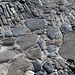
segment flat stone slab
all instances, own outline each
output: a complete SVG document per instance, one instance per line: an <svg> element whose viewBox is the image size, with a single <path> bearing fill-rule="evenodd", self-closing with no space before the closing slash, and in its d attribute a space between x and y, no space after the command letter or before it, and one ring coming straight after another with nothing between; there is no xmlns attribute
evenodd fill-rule
<svg viewBox="0 0 75 75"><path fill-rule="evenodd" d="M32 63L27 59L22 56L17 57L15 60L14 59L11 65L9 67L8 71L8 75L18 75L16 74L20 75L23 75L23 71L24 72L28 70L33 68Z"/></svg>
<svg viewBox="0 0 75 75"><path fill-rule="evenodd" d="M28 28L32 31L37 30L42 27L46 25L47 25L47 21L44 19L28 19L30 20L26 20L25 23Z"/></svg>
<svg viewBox="0 0 75 75"><path fill-rule="evenodd" d="M37 38L37 34L26 34L26 35L17 40L17 44L21 46L19 47L24 51L29 48L35 45L36 45Z"/></svg>
<svg viewBox="0 0 75 75"><path fill-rule="evenodd" d="M24 27L18 26L20 27L16 27L12 29L13 36L17 37L18 36L22 36L26 34L26 29Z"/></svg>
<svg viewBox="0 0 75 75"><path fill-rule="evenodd" d="M60 48L59 53L62 57L66 59L70 58L71 59L75 59L75 31L73 32L71 32L64 35L64 40L63 44Z"/></svg>
<svg viewBox="0 0 75 75"><path fill-rule="evenodd" d="M0 53L0 63L8 62L9 61L13 59L15 59L13 58L17 55L16 54L15 52L10 50L7 50Z"/></svg>

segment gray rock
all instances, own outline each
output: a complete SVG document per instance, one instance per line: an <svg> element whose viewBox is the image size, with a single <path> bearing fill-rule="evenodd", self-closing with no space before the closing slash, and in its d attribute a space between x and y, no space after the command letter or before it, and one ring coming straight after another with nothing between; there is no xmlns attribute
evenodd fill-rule
<svg viewBox="0 0 75 75"><path fill-rule="evenodd" d="M54 68L52 64L52 61L46 61L43 65L44 70L49 74L51 74L54 70Z"/></svg>
<svg viewBox="0 0 75 75"><path fill-rule="evenodd" d="M57 46L53 45L49 45L46 49L47 49L47 51L51 53L52 52L56 51L57 50Z"/></svg>
<svg viewBox="0 0 75 75"><path fill-rule="evenodd" d="M71 6L72 9L75 10L75 6Z"/></svg>
<svg viewBox="0 0 75 75"><path fill-rule="evenodd" d="M36 46L32 48L31 47L28 51L27 49L27 56L31 59L36 60L37 59L41 60L42 58L42 52L40 48L41 47Z"/></svg>
<svg viewBox="0 0 75 75"><path fill-rule="evenodd" d="M7 75L8 71L8 69L5 64L0 64L0 75Z"/></svg>
<svg viewBox="0 0 75 75"><path fill-rule="evenodd" d="M0 34L0 40L3 39L4 35L2 34Z"/></svg>
<svg viewBox="0 0 75 75"><path fill-rule="evenodd" d="M28 19L30 20L26 20L25 23L28 28L32 31L33 31L45 26L47 23L45 19Z"/></svg>
<svg viewBox="0 0 75 75"><path fill-rule="evenodd" d="M2 41L2 45L5 46L13 46L15 44L15 40L17 39L14 38L9 38L7 39L3 39Z"/></svg>
<svg viewBox="0 0 75 75"><path fill-rule="evenodd" d="M26 34L26 35L17 40L17 44L20 45L21 49L24 51L29 48L35 45L36 45L37 37L38 37L37 34Z"/></svg>
<svg viewBox="0 0 75 75"><path fill-rule="evenodd" d="M12 37L12 33L10 32L5 32L5 37Z"/></svg>
<svg viewBox="0 0 75 75"><path fill-rule="evenodd" d="M13 36L17 37L18 36L22 36L26 34L26 29L23 27L20 26L12 29Z"/></svg>
<svg viewBox="0 0 75 75"><path fill-rule="evenodd" d="M14 59L14 58L16 55L16 53L12 51L8 50L1 52L0 55L0 63L2 63L10 61L10 60Z"/></svg>
<svg viewBox="0 0 75 75"><path fill-rule="evenodd" d="M72 31L72 28L70 24L65 23L61 25L61 29L62 33L67 33Z"/></svg>
<svg viewBox="0 0 75 75"><path fill-rule="evenodd" d="M34 75L47 75L46 71L45 70L41 70L39 71Z"/></svg>
<svg viewBox="0 0 75 75"><path fill-rule="evenodd" d="M34 61L36 62L31 62L33 63L34 71L37 72L41 70L41 65L39 61Z"/></svg>
<svg viewBox="0 0 75 75"><path fill-rule="evenodd" d="M49 27L47 30L47 34L50 39L62 39L62 34L60 30L60 29L53 27Z"/></svg>
<svg viewBox="0 0 75 75"><path fill-rule="evenodd" d="M24 56L20 56L18 57L14 60L13 60L11 65L9 67L8 71L8 75L17 75L15 73L20 71L23 72L24 72L31 69L31 71L33 67L32 64L28 59L24 58ZM19 75L21 75L20 73ZM22 75L23 75L23 74L22 73Z"/></svg>

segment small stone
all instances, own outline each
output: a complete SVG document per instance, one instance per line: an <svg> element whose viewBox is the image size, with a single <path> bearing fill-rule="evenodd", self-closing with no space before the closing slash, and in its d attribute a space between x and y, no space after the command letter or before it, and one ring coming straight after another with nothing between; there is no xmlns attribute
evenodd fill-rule
<svg viewBox="0 0 75 75"><path fill-rule="evenodd" d="M47 26L47 23L45 19L28 19L30 20L26 20L25 23L28 28L32 31L38 30L40 28L45 26L46 24Z"/></svg>
<svg viewBox="0 0 75 75"><path fill-rule="evenodd" d="M30 70L26 71L27 72L23 75L34 75L34 72Z"/></svg>
<svg viewBox="0 0 75 75"><path fill-rule="evenodd" d="M8 50L1 52L0 55L0 63L2 63L10 61L10 60L14 59L14 58L16 55L16 53L12 51Z"/></svg>
<svg viewBox="0 0 75 75"><path fill-rule="evenodd" d="M34 61L36 62L33 62L34 71L37 72L41 70L41 65L39 61Z"/></svg>
<svg viewBox="0 0 75 75"><path fill-rule="evenodd" d="M46 49L47 49L47 51L51 53L51 52L55 52L57 50L57 46L53 45L49 45Z"/></svg>
<svg viewBox="0 0 75 75"><path fill-rule="evenodd" d="M47 75L46 71L42 69L43 70L38 71L35 75Z"/></svg>
<svg viewBox="0 0 75 75"><path fill-rule="evenodd" d="M62 39L62 34L60 30L60 29L53 27L49 27L47 30L47 34L50 39Z"/></svg>
<svg viewBox="0 0 75 75"><path fill-rule="evenodd" d="M51 74L54 70L54 68L52 64L52 61L46 61L43 65L44 70L49 74Z"/></svg>
<svg viewBox="0 0 75 75"><path fill-rule="evenodd" d="M26 34L26 29L23 27L20 26L12 29L13 36L17 37L18 36L22 36Z"/></svg>
<svg viewBox="0 0 75 75"><path fill-rule="evenodd" d="M60 7L59 5L59 10L60 12L65 11L65 6L61 5Z"/></svg>
<svg viewBox="0 0 75 75"><path fill-rule="evenodd" d="M15 44L15 40L17 39L13 38L9 38L7 39L3 39L2 42L3 42L2 45L5 46L13 46Z"/></svg>
<svg viewBox="0 0 75 75"><path fill-rule="evenodd" d="M61 30L63 34L64 32L64 34L72 31L72 28L70 24L65 23L61 25Z"/></svg>

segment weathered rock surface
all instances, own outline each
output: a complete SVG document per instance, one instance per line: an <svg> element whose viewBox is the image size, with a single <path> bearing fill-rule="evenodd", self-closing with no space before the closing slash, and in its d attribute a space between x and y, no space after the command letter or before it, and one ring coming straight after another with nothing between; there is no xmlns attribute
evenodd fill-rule
<svg viewBox="0 0 75 75"><path fill-rule="evenodd" d="M27 49L35 45L36 45L37 39L37 35L35 34L26 34L26 35L17 40L17 44L20 45L21 49L25 51Z"/></svg>

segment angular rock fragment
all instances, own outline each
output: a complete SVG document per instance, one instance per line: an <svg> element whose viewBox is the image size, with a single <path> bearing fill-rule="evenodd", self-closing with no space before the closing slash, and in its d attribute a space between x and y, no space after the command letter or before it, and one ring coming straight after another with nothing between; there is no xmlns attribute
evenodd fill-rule
<svg viewBox="0 0 75 75"><path fill-rule="evenodd" d="M45 26L46 24L47 26L47 23L45 19L28 19L30 20L26 20L25 23L28 28L32 31L37 30L40 28Z"/></svg>
<svg viewBox="0 0 75 75"><path fill-rule="evenodd" d="M27 55L30 59L34 60L38 59L41 60L42 58L42 52L40 48L41 47L36 46L28 50L27 51ZM35 49L35 47L36 47L36 48Z"/></svg>
<svg viewBox="0 0 75 75"><path fill-rule="evenodd" d="M25 35L19 39L17 40L17 44L21 46L19 47L24 51L25 51L29 48L35 45L36 45L37 39L37 34L27 34Z"/></svg>
<svg viewBox="0 0 75 75"><path fill-rule="evenodd" d="M26 29L24 27L18 26L20 27L16 27L12 29L13 36L18 37L18 36L22 36L26 34Z"/></svg>

